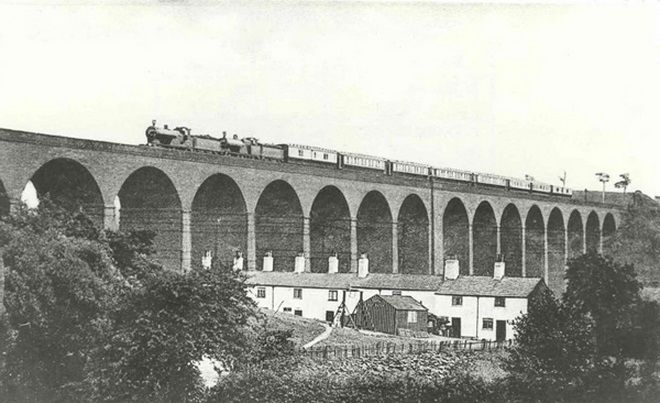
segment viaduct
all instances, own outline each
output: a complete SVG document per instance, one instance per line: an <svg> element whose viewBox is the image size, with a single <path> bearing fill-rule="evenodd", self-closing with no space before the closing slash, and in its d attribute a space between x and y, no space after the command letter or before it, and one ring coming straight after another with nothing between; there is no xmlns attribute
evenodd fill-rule
<svg viewBox="0 0 660 403"><path fill-rule="evenodd" d="M444 258L451 256L459 258L462 275L491 275L496 257L500 253L506 258L506 275L543 277L553 290L562 290L565 260L589 250L606 252L621 215L620 207L559 196L537 194L482 185L370 171L281 162L77 139L5 129L0 129L0 214L6 214L18 207L26 184L31 181L40 196L46 195L82 209L106 229L150 229L156 231L155 246L157 256L167 268L186 270L199 263L204 252L209 250L224 261L230 262L236 251L245 252L248 270L260 270L262 258L267 251L273 251L276 271L292 271L294 258L301 253L306 257L306 269L315 272L327 272L327 258L332 253L338 254L341 272L355 271L359 253L369 253L371 271L385 273L442 274Z"/></svg>

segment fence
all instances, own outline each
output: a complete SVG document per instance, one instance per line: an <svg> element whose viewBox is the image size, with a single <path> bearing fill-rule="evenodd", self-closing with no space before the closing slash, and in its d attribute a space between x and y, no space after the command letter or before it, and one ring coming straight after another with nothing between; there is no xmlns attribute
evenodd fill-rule
<svg viewBox="0 0 660 403"><path fill-rule="evenodd" d="M456 340L435 342L431 341L414 343L384 343L379 342L371 345L353 346L317 346L302 350L301 353L310 357L327 359L332 358L357 358L366 356L398 354L409 354L428 351L440 352L450 350L487 351L502 349L512 345L512 340L502 341L474 340L464 339L466 340Z"/></svg>

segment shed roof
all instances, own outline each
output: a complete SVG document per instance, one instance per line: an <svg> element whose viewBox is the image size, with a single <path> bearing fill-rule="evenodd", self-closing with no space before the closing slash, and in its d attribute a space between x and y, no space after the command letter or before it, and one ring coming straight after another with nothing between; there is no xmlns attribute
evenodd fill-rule
<svg viewBox="0 0 660 403"><path fill-rule="evenodd" d="M410 296L390 295L381 295L377 294L371 298L376 298L378 297L382 299L396 310L401 310L425 311L429 310L416 300Z"/></svg>
<svg viewBox="0 0 660 403"><path fill-rule="evenodd" d="M436 294L447 295L481 296L512 297L526 298L532 293L539 283L543 281L541 278L505 277L499 280L489 276L459 276L456 280L445 280L437 289Z"/></svg>

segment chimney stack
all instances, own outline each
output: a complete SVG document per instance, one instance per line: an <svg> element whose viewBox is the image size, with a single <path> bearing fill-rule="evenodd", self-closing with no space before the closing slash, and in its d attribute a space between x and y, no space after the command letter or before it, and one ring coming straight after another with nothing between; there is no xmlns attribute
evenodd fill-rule
<svg viewBox="0 0 660 403"><path fill-rule="evenodd" d="M295 258L294 271L296 273L303 273L305 270L305 258L303 253L299 253Z"/></svg>
<svg viewBox="0 0 660 403"><path fill-rule="evenodd" d="M232 269L235 271L239 271L243 270L244 266L244 259L242 253L243 252L237 251L233 261L233 264Z"/></svg>
<svg viewBox="0 0 660 403"><path fill-rule="evenodd" d="M212 255L211 251L206 250L201 260L202 264L202 267L207 270L211 268L212 266Z"/></svg>
<svg viewBox="0 0 660 403"><path fill-rule="evenodd" d="M505 275L505 263L502 255L498 253L496 261L494 264L494 273L493 277L497 280L501 280Z"/></svg>
<svg viewBox="0 0 660 403"><path fill-rule="evenodd" d="M332 254L328 259L328 273L338 273L339 269L338 265L339 263L338 258L336 254Z"/></svg>
<svg viewBox="0 0 660 403"><path fill-rule="evenodd" d="M460 264L458 259L454 257L450 257L445 260L444 275L444 280L454 280L458 278L460 271Z"/></svg>
<svg viewBox="0 0 660 403"><path fill-rule="evenodd" d="M263 261L263 266L262 271L267 272L272 272L273 270L273 260L272 251L268 251L264 256Z"/></svg>
<svg viewBox="0 0 660 403"><path fill-rule="evenodd" d="M366 253L362 253L358 261L358 277L363 278L367 277L369 273L369 260Z"/></svg>

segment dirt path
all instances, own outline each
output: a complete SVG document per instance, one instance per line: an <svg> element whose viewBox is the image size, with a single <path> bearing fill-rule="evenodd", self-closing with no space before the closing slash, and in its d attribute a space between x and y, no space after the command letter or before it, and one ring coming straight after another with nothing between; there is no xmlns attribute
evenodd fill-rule
<svg viewBox="0 0 660 403"><path fill-rule="evenodd" d="M308 343L303 346L304 349L311 347L325 339L329 337L332 331L332 327L326 324L323 324L324 328L325 326L325 331L321 334Z"/></svg>

